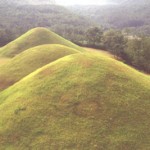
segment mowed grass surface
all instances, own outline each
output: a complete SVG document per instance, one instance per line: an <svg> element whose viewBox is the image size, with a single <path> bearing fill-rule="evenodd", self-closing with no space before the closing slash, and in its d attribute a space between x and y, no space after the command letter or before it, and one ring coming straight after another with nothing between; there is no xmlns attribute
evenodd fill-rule
<svg viewBox="0 0 150 150"><path fill-rule="evenodd" d="M13 41L5 46L1 48L0 49L0 55L2 56L9 57L13 57L27 49L37 46L45 44L59 44L64 45L69 47L74 48L81 51L85 51L82 48L65 39L51 31L45 28L39 27L37 28L35 28L29 31L17 39Z"/></svg>
<svg viewBox="0 0 150 150"><path fill-rule="evenodd" d="M32 48L25 51L13 58L9 60L9 61L2 65L0 65L0 91L5 89L21 79L27 75L31 73L37 69L43 66L60 58L71 54L77 53L80 52L72 48L67 47L62 45L53 44L49 44L47 45L43 45Z"/></svg>
<svg viewBox="0 0 150 150"><path fill-rule="evenodd" d="M26 77L11 87L0 93L0 99L1 103L0 108L0 149L23 150L29 149L38 150L44 149L45 150L65 150L63 149L70 150L150 150L150 132L149 128L150 122L150 77L139 72L118 61L107 56L108 55L92 52L87 52L70 55L57 60L39 69Z"/></svg>

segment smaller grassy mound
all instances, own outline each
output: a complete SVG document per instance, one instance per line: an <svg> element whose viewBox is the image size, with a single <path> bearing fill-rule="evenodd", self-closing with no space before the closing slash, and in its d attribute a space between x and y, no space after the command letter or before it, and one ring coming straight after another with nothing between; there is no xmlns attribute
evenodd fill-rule
<svg viewBox="0 0 150 150"><path fill-rule="evenodd" d="M13 57L18 54L27 49L37 46L45 44L59 44L63 45L83 51L84 50L80 47L65 39L51 31L45 28L43 28L37 27L39 28L35 28L29 31L17 39L8 44L0 49L0 55L7 57Z"/></svg>
<svg viewBox="0 0 150 150"><path fill-rule="evenodd" d="M8 87L16 82L25 76L29 74L35 70L55 60L70 54L78 53L78 51L74 49L61 45L54 44L51 44L47 45L43 45L32 48L25 51L13 58L8 62L3 65L0 66L0 90L2 90Z"/></svg>

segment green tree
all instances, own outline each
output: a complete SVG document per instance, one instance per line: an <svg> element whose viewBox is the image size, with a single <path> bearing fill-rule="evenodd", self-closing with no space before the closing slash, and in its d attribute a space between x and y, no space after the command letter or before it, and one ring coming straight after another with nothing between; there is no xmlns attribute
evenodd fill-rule
<svg viewBox="0 0 150 150"><path fill-rule="evenodd" d="M120 57L124 57L124 50L126 43L126 39L125 39L123 34L119 31L113 30L108 30L110 31L106 31L104 34L103 38L103 42L105 49L106 49L115 55Z"/></svg>
<svg viewBox="0 0 150 150"><path fill-rule="evenodd" d="M86 32L86 37L88 44L88 45L96 47L95 46L97 47L101 45L101 41L103 36L103 30L101 28L97 27L95 27L88 29Z"/></svg>
<svg viewBox="0 0 150 150"><path fill-rule="evenodd" d="M150 39L149 37L145 37L143 38L133 39L128 41L127 46L126 53L128 56L130 64L139 69L147 72L150 73L150 49L149 51L150 45Z"/></svg>

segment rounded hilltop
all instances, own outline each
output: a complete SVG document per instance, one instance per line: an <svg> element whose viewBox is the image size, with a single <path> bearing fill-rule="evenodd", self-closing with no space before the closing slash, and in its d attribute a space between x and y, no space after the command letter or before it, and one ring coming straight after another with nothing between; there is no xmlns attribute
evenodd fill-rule
<svg viewBox="0 0 150 150"><path fill-rule="evenodd" d="M74 48L80 51L82 51L84 50L80 47L69 41L65 39L53 32L45 28L41 27L37 27L37 28L32 29L15 40L11 42L5 46L1 48L0 49L0 55L6 57L13 57L22 52L30 48L41 45L46 44L59 44L73 48Z"/></svg>
<svg viewBox="0 0 150 150"><path fill-rule="evenodd" d="M0 71L0 149L22 150L31 149L40 150L42 149L47 150L51 149L54 150L58 149L63 150L100 150L149 150L150 132L149 133L150 116L150 77L134 69L115 59L110 54L103 52L90 51L79 47L45 28L36 28L29 31L17 39L0 49L1 60Z"/></svg>
<svg viewBox="0 0 150 150"><path fill-rule="evenodd" d="M9 60L8 62L3 65L0 66L0 91L5 89L12 85L34 71L39 68L62 57L76 53L80 52L78 51L77 50L63 45L55 44L48 44L46 45L42 45L38 46L28 49Z"/></svg>

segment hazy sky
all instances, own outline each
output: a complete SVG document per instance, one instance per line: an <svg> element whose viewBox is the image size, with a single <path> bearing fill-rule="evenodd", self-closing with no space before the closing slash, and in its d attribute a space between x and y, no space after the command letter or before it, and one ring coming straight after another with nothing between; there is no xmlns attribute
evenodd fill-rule
<svg viewBox="0 0 150 150"><path fill-rule="evenodd" d="M87 5L91 4L98 5L104 4L109 0L56 0L57 3L63 5L75 5L73 4Z"/></svg>

